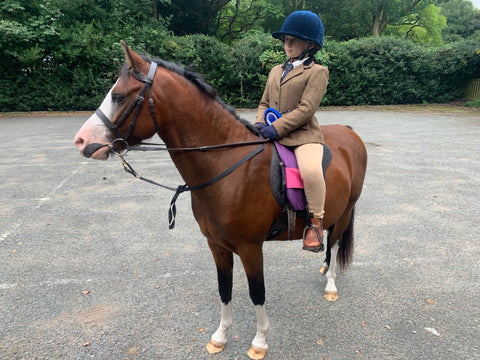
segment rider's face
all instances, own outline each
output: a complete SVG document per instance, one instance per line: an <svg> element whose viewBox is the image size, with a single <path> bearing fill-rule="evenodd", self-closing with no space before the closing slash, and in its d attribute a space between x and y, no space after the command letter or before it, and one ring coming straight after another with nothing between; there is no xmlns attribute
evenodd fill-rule
<svg viewBox="0 0 480 360"><path fill-rule="evenodd" d="M299 56L302 52L308 48L309 44L309 43L305 41L295 37L294 36L286 35L284 39L284 49L288 58L295 58Z"/></svg>

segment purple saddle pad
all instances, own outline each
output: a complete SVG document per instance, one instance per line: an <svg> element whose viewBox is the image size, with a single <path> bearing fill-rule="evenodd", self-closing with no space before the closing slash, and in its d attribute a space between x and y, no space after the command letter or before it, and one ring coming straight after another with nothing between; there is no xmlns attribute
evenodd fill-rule
<svg viewBox="0 0 480 360"><path fill-rule="evenodd" d="M303 187L303 182L300 176L298 169L298 165L293 151L278 143L279 142L274 142L275 145L280 158L285 166L286 186L286 193L288 201L291 205L294 211L301 211L305 210L305 199Z"/></svg>

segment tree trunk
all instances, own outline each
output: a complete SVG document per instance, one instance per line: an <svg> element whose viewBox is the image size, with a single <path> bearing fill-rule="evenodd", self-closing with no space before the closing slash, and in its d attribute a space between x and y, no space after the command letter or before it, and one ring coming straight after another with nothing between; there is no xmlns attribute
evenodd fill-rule
<svg viewBox="0 0 480 360"><path fill-rule="evenodd" d="M372 37L377 37L381 36L387 24L387 20L388 20L387 14L384 8L384 4L380 3L377 7L376 12L373 16L373 22L371 32Z"/></svg>
<svg viewBox="0 0 480 360"><path fill-rule="evenodd" d="M153 0L153 5L152 9L153 17L154 19L158 19L158 13L157 0Z"/></svg>

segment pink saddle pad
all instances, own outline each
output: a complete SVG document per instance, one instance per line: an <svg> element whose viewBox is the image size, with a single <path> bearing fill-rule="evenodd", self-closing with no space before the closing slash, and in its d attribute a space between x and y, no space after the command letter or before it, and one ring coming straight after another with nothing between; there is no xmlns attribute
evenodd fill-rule
<svg viewBox="0 0 480 360"><path fill-rule="evenodd" d="M286 167L285 169L286 179L286 187L289 188L302 189L304 188L303 181L300 176L299 169L297 168Z"/></svg>

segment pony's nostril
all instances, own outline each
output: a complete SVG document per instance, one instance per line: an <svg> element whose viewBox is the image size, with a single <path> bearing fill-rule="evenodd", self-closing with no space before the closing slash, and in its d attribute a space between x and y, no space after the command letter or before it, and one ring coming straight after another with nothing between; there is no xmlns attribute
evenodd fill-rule
<svg viewBox="0 0 480 360"><path fill-rule="evenodd" d="M83 144L84 142L84 140L82 138L78 137L79 138L75 138L74 142L76 146Z"/></svg>

